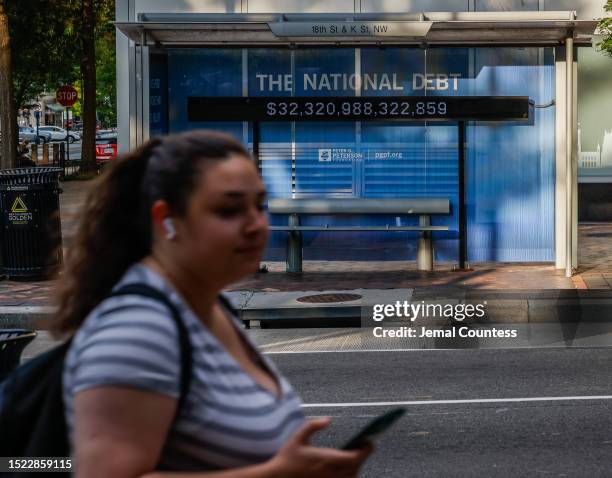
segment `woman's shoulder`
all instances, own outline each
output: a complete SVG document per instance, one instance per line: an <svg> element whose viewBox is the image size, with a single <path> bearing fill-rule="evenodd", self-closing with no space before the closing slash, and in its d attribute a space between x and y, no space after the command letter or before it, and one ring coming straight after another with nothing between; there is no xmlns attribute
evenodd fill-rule
<svg viewBox="0 0 612 478"><path fill-rule="evenodd" d="M82 331L89 333L99 328L130 327L141 327L149 328L159 326L168 329L175 329L176 327L173 323L172 312L164 301L136 290L124 295L113 295L127 286L145 286L164 296L171 302L171 291L166 288L163 281L149 269L139 263L131 266L114 286L110 294L94 307L83 324Z"/></svg>
<svg viewBox="0 0 612 478"><path fill-rule="evenodd" d="M122 296L112 296L105 299L92 310L85 322L83 329L89 332L99 328L105 328L112 329L116 327L150 329L161 328L168 332L177 328L172 317L172 312L165 303L153 298L135 294Z"/></svg>
<svg viewBox="0 0 612 478"><path fill-rule="evenodd" d="M158 392L173 396L177 395L180 364L180 353L177 327L167 306L153 299L136 295L105 298L91 313L75 336L66 360L65 369L66 377L71 384L73 393L96 386L105 385L127 385Z"/></svg>

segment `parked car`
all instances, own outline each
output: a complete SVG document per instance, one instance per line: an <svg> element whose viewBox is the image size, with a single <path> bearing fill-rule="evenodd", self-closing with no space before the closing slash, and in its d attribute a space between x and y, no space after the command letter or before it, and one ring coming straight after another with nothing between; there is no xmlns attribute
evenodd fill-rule
<svg viewBox="0 0 612 478"><path fill-rule="evenodd" d="M81 122L75 122L70 126L71 131L74 131L82 135L83 129L83 123Z"/></svg>
<svg viewBox="0 0 612 478"><path fill-rule="evenodd" d="M39 130L38 136L35 128L24 126L20 126L19 129L18 137L20 141L27 139L31 143L40 144L45 143L49 143L51 140L51 133Z"/></svg>
<svg viewBox="0 0 612 478"><path fill-rule="evenodd" d="M65 129L60 127L54 126L40 126L39 131L47 132L51 134L51 141L66 141L67 136L70 144L81 139L80 133L71 130L69 132Z"/></svg>
<svg viewBox="0 0 612 478"><path fill-rule="evenodd" d="M113 132L96 135L96 165L101 166L117 158L117 134Z"/></svg>
<svg viewBox="0 0 612 478"><path fill-rule="evenodd" d="M103 130L96 131L96 139L109 138L117 138L118 132L114 129L101 129Z"/></svg>
<svg viewBox="0 0 612 478"><path fill-rule="evenodd" d="M64 122L64 128L68 128L70 125L70 129L82 133L83 127L83 122L79 120L78 121L68 120ZM98 120L96 123L96 131L103 129L102 123Z"/></svg>

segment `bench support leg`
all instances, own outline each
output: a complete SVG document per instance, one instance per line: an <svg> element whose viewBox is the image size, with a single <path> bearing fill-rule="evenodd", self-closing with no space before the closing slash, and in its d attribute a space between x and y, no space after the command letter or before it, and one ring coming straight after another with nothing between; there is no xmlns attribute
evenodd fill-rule
<svg viewBox="0 0 612 478"><path fill-rule="evenodd" d="M289 231L288 238L287 259L286 272L302 272L302 237L300 231ZM288 225L291 227L295 227L299 226L299 216L296 214L289 214Z"/></svg>
<svg viewBox="0 0 612 478"><path fill-rule="evenodd" d="M417 257L417 269L421 271L433 271L433 245L431 231L422 231L418 240ZM421 215L419 218L419 227L426 227L431 225L431 220L429 215Z"/></svg>

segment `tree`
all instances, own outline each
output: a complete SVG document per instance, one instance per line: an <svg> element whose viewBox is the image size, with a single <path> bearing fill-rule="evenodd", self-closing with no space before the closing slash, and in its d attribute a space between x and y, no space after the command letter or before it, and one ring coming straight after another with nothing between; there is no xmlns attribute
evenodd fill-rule
<svg viewBox="0 0 612 478"><path fill-rule="evenodd" d="M95 170L95 133L97 120L96 117L96 66L95 43L95 27L94 0L81 0L81 32L80 36L82 52L81 69L83 93L83 127L82 150L81 171L86 173Z"/></svg>
<svg viewBox="0 0 612 478"><path fill-rule="evenodd" d="M0 168L5 169L15 167L17 159L17 138L18 140L16 117L16 110L13 95L12 72L12 60L9 27L9 20L7 12L5 0L0 0L0 125L2 133L0 155Z"/></svg>
<svg viewBox="0 0 612 478"><path fill-rule="evenodd" d="M117 121L116 106L116 51L114 26L110 32L100 33L96 40L96 53L97 107L98 117L101 122L106 125L116 125Z"/></svg>
<svg viewBox="0 0 612 478"><path fill-rule="evenodd" d="M82 109L84 122L83 155L83 170L95 168L95 132L97 107L114 123L115 113L111 111L115 107L114 48L114 27L111 23L114 15L115 0L0 0L0 104L6 139L3 143L14 150L2 154L6 158L16 157L16 109L24 106L43 91L54 91L59 85L76 83L83 95L78 107ZM101 70L100 85L96 84L96 66ZM101 52L100 58L96 59L96 45ZM13 101L5 100L13 97Z"/></svg>
<svg viewBox="0 0 612 478"><path fill-rule="evenodd" d="M116 59L115 28L113 23L115 11L115 0L95 0L94 4L95 12L95 45L96 67L96 109L98 120L107 125L116 125ZM72 109L73 115L82 117L83 111L83 90L79 64L77 74L79 78L73 85L79 93L79 99Z"/></svg>
<svg viewBox="0 0 612 478"><path fill-rule="evenodd" d="M603 51L612 56L612 15L602 19L599 24L599 29L600 33L604 36L601 42L598 43L599 48ZM612 0L608 0L604 7L605 12L612 13Z"/></svg>
<svg viewBox="0 0 612 478"><path fill-rule="evenodd" d="M70 84L78 78L78 71L75 67L80 57L80 50L77 43L77 27L78 11L71 0L5 0L8 7L12 42L13 62L13 76L15 103L17 108L25 106L26 102L34 98L43 91L54 91L56 87L62 84Z"/></svg>
<svg viewBox="0 0 612 478"><path fill-rule="evenodd" d="M116 100L116 30L113 22L115 15L115 0L96 0L96 42L97 106L98 118L104 125L117 125Z"/></svg>
<svg viewBox="0 0 612 478"><path fill-rule="evenodd" d="M7 168L16 165L17 127L16 109L24 105L25 101L32 98L45 89L48 84L71 78L72 64L76 55L71 46L70 35L71 23L73 18L70 0L0 0L0 104L4 136L1 168Z"/></svg>

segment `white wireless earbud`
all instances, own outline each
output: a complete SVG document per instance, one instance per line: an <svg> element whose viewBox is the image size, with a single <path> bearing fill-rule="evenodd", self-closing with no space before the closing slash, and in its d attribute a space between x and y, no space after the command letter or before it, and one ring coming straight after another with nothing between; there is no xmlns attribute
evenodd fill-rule
<svg viewBox="0 0 612 478"><path fill-rule="evenodd" d="M171 239L175 238L177 234L173 221L170 217L166 217L162 222L166 231L166 237L167 239Z"/></svg>

